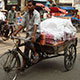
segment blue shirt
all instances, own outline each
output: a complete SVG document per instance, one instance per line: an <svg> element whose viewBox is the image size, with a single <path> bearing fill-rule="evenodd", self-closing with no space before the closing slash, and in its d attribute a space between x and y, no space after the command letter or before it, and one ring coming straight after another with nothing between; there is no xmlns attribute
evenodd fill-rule
<svg viewBox="0 0 80 80"><path fill-rule="evenodd" d="M21 17L17 17L17 23L18 25L21 24L22 17L21 19Z"/></svg>

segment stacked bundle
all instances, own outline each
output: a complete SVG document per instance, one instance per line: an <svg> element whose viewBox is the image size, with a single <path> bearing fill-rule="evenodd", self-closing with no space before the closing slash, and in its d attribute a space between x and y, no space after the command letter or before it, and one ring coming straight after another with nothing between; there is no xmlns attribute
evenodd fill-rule
<svg viewBox="0 0 80 80"><path fill-rule="evenodd" d="M51 34L46 34L45 37L45 43L49 44L53 44L54 40L54 36Z"/></svg>
<svg viewBox="0 0 80 80"><path fill-rule="evenodd" d="M43 37L41 37L41 42L42 40L44 44L50 44L61 43L67 40L70 40L74 38L76 34L76 30L74 26L72 24L70 20L64 19L55 18L51 18L46 20L42 21L44 22L41 22L40 26L41 30L41 36L45 36Z"/></svg>

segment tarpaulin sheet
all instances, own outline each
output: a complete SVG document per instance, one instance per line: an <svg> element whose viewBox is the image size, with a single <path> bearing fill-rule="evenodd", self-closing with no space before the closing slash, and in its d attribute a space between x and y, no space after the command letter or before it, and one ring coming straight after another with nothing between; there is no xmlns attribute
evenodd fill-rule
<svg viewBox="0 0 80 80"><path fill-rule="evenodd" d="M50 18L45 20L41 22L40 26L41 32L44 32L46 34L50 34L54 36L54 40L58 40L56 39L60 40L62 37L65 41L65 33L68 34L70 34L70 36L74 36L76 33L76 28L72 25L71 20L67 19L56 18L54 17L52 18Z"/></svg>
<svg viewBox="0 0 80 80"><path fill-rule="evenodd" d="M72 7L64 7L60 6L59 8L66 10L74 10L74 8Z"/></svg>
<svg viewBox="0 0 80 80"><path fill-rule="evenodd" d="M58 12L60 12L66 14L67 13L66 10L61 9L57 7L50 7L50 9L51 13Z"/></svg>

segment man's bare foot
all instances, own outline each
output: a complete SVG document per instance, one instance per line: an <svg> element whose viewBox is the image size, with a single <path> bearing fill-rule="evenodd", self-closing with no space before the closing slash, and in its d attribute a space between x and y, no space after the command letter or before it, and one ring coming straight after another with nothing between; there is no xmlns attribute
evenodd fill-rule
<svg viewBox="0 0 80 80"><path fill-rule="evenodd" d="M31 62L33 63L37 63L39 60L39 54L37 53L35 53Z"/></svg>

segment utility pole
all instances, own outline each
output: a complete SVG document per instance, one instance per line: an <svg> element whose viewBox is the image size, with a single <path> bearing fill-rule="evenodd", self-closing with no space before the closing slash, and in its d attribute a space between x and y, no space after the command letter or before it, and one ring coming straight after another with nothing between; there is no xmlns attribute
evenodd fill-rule
<svg viewBox="0 0 80 80"><path fill-rule="evenodd" d="M74 0L72 0L72 7L74 7Z"/></svg>
<svg viewBox="0 0 80 80"><path fill-rule="evenodd" d="M21 0L21 9L22 11L25 5L26 0Z"/></svg>

